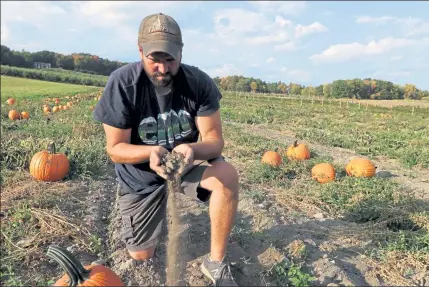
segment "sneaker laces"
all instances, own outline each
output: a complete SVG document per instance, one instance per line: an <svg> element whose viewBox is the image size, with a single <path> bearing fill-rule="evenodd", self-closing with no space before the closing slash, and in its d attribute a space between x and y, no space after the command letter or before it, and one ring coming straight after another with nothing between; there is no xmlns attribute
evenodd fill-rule
<svg viewBox="0 0 429 287"><path fill-rule="evenodd" d="M224 279L228 279L232 281L234 281L233 277L232 276L230 266L227 264L223 264L223 265L220 269L219 276L216 280L215 286L222 286L221 283L223 280Z"/></svg>

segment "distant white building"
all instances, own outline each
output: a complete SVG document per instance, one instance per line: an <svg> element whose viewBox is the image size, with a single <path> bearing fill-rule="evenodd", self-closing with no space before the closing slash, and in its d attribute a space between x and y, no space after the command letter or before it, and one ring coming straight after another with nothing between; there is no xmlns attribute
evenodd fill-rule
<svg viewBox="0 0 429 287"><path fill-rule="evenodd" d="M35 62L34 63L34 68L42 69L43 68L51 68L51 63Z"/></svg>

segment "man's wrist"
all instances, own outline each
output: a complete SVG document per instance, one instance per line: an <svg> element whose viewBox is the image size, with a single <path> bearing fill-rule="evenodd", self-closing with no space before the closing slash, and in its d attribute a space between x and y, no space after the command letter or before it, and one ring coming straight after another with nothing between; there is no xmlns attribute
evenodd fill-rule
<svg viewBox="0 0 429 287"><path fill-rule="evenodd" d="M207 160L215 158L221 155L223 147L223 143L222 145L221 142L217 141L204 141L199 142L191 143L189 145L192 149L193 150L194 160Z"/></svg>

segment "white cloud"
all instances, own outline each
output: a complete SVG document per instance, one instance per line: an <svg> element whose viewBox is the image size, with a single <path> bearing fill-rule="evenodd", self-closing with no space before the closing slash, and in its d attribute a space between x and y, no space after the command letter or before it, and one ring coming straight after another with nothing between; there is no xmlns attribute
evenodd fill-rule
<svg viewBox="0 0 429 287"><path fill-rule="evenodd" d="M266 60L267 63L271 63L276 59L274 57L270 57Z"/></svg>
<svg viewBox="0 0 429 287"><path fill-rule="evenodd" d="M360 24L386 24L390 22L392 23L399 24L414 25L419 23L423 21L421 18L407 17L400 18L402 17L386 16L381 16L377 17L369 16L359 16L357 17L356 18L356 22Z"/></svg>
<svg viewBox="0 0 429 287"><path fill-rule="evenodd" d="M282 73L290 77L291 81L300 82L306 82L310 81L312 77L310 72L298 69L290 69L286 67L282 67L280 70L281 72Z"/></svg>
<svg viewBox="0 0 429 287"><path fill-rule="evenodd" d="M387 22L395 19L395 17L387 16L378 17L366 16L359 16L356 18L356 22L359 23L385 23Z"/></svg>
<svg viewBox="0 0 429 287"><path fill-rule="evenodd" d="M100 48L100 45L87 45L94 49L91 51L86 48L86 52L100 55L119 52L126 53L136 50L137 30L142 17L142 10L145 15L161 12L177 18L185 13L193 13L202 2L187 1L183 2L175 1L168 2L164 1L139 2L135 1L72 1L68 2L56 1L36 2L8 1L1 2L2 40L7 40L4 44L12 48L29 44L29 40L23 40L23 32L7 32L10 23L24 22L33 25L41 31L48 31L41 36L39 41L43 42L47 45L54 45L52 39L63 39L63 43L77 41L95 31L108 31L114 41L109 41ZM64 31L69 32L67 40L63 38ZM44 49L53 49L48 46ZM6 37L2 34L6 31ZM70 33L77 31L80 33Z"/></svg>
<svg viewBox="0 0 429 287"><path fill-rule="evenodd" d="M212 47L208 49L209 52L214 53L218 53L219 52L218 48L214 47Z"/></svg>
<svg viewBox="0 0 429 287"><path fill-rule="evenodd" d="M52 19L58 19L58 16L63 17L66 12L58 3L51 2L35 1L24 2L16 1L1 1L1 12L2 26L7 24L11 22L24 22L29 23L39 28L46 27L52 22Z"/></svg>
<svg viewBox="0 0 429 287"><path fill-rule="evenodd" d="M126 1L93 1L83 1L81 2L72 2L72 10L75 15L80 15L88 20L92 25L102 27L114 27L118 25L122 25L129 15L120 9L128 8L134 3ZM135 3L134 6L138 6L139 3Z"/></svg>
<svg viewBox="0 0 429 287"><path fill-rule="evenodd" d="M295 42L286 42L288 43L279 44L281 45L276 45L274 46L274 50L279 51L293 51L298 49L297 44L296 46Z"/></svg>
<svg viewBox="0 0 429 287"><path fill-rule="evenodd" d="M315 22L310 25L306 26L299 24L295 27L295 37L300 38L298 37L303 37L303 36L315 33L324 32L328 31L328 28L320 23L319 22Z"/></svg>
<svg viewBox="0 0 429 287"><path fill-rule="evenodd" d="M278 14L272 17L262 12L277 5L276 2L271 3L267 2L253 4L261 10L257 12L248 10L235 8L236 9L222 9L215 12L214 19L214 28L215 32L210 36L214 40L221 41L224 45L237 46L245 44L254 45L271 45L277 51L289 51L296 50L298 46L297 39L313 33L324 32L328 30L325 26L318 22L315 22L307 26L299 24L295 27L291 21Z"/></svg>
<svg viewBox="0 0 429 287"><path fill-rule="evenodd" d="M244 73L240 70L241 69L236 68L234 64L224 64L220 67L219 67L212 69L205 69L206 72L209 76L214 77L223 77L233 75L239 75Z"/></svg>
<svg viewBox="0 0 429 287"><path fill-rule="evenodd" d="M403 59L403 56L399 55L395 55L397 56L391 56L389 59L390 62L394 62L399 61Z"/></svg>
<svg viewBox="0 0 429 287"><path fill-rule="evenodd" d="M376 26L389 25L397 25L400 32L407 36L416 36L425 34L429 34L429 22L424 20L420 18L410 17L405 17L383 16L378 17L368 16L360 16L356 18L356 22L360 24L371 24Z"/></svg>
<svg viewBox="0 0 429 287"><path fill-rule="evenodd" d="M335 13L334 12L330 10L327 10L323 12L322 13L321 15L326 17L330 17L334 16Z"/></svg>
<svg viewBox="0 0 429 287"><path fill-rule="evenodd" d="M389 38L384 38L378 41L371 41L367 44L363 44L356 42L348 44L341 44L333 45L319 54L315 54L309 58L315 62L341 62L373 55L379 55L390 51L395 49L404 47L413 46L419 43L419 41L412 39L387 37Z"/></svg>
<svg viewBox="0 0 429 287"><path fill-rule="evenodd" d="M254 45L264 44L268 44L282 42L286 41L289 37L290 36L286 33L281 33L277 34L265 35L261 36L247 37L245 39L246 43Z"/></svg>
<svg viewBox="0 0 429 287"><path fill-rule="evenodd" d="M226 33L241 33L253 31L256 29L259 30L259 27L268 25L270 24L268 20L262 14L242 9L224 9L216 12L214 18L215 29L219 34ZM228 23L224 23L225 20Z"/></svg>
<svg viewBox="0 0 429 287"><path fill-rule="evenodd" d="M429 22L425 22L427 23L423 23L412 30L408 33L408 36L414 36L426 34L429 34Z"/></svg>
<svg viewBox="0 0 429 287"><path fill-rule="evenodd" d="M410 77L412 74L412 72L408 70L397 70L395 71L382 69L376 71L371 75L370 76L371 78L375 78L387 80L397 82L403 79L404 78Z"/></svg>
<svg viewBox="0 0 429 287"><path fill-rule="evenodd" d="M283 28L284 27L291 26L292 24L293 23L289 20L284 19L282 16L277 15L275 19L275 25L276 23L279 27Z"/></svg>
<svg viewBox="0 0 429 287"><path fill-rule="evenodd" d="M143 17L142 12L146 15L162 12L171 16L174 18L187 10L191 11L198 6L202 2L158 1L73 1L71 5L71 10L77 23L81 23L81 30L95 27L112 29L112 33L116 33L117 41L131 45L136 43L138 26ZM129 24L134 21L133 25ZM179 7L184 10L178 9Z"/></svg>
<svg viewBox="0 0 429 287"><path fill-rule="evenodd" d="M5 41L9 36L9 30L5 23L1 22L1 41Z"/></svg>
<svg viewBox="0 0 429 287"><path fill-rule="evenodd" d="M273 14L280 14L295 15L300 13L306 8L307 4L305 1L249 1L250 5L251 4L259 10L264 14L270 13Z"/></svg>
<svg viewBox="0 0 429 287"><path fill-rule="evenodd" d="M1 1L1 13L2 27L8 27L8 24L14 22L21 22L30 24L40 29L47 27L54 21L64 16L66 12L58 3L38 1L30 1L26 2L16 1ZM14 37L12 32L4 37L2 35L2 40L9 40ZM7 34L8 32L8 28L3 28Z"/></svg>
<svg viewBox="0 0 429 287"><path fill-rule="evenodd" d="M211 35L212 38L222 42L224 44L233 46L240 45L244 43L252 45L259 45L275 43L284 41L290 37L286 29L290 21L286 20L280 16L276 17L274 22L263 14L243 9L223 9L215 12L213 19L215 33Z"/></svg>
<svg viewBox="0 0 429 287"><path fill-rule="evenodd" d="M18 44L13 47L14 50L21 50L23 49L27 51L33 52L40 51L44 49L43 46L43 44L44 43L31 41L24 44Z"/></svg>
<svg viewBox="0 0 429 287"><path fill-rule="evenodd" d="M398 71L388 72L388 75L394 77L407 77L411 76L411 71L405 70L401 71Z"/></svg>
<svg viewBox="0 0 429 287"><path fill-rule="evenodd" d="M73 1L72 4L72 10L77 15L81 15L94 25L103 27L120 25L123 24L131 19L142 19L142 11L144 11L144 15L147 15L162 12L170 15L173 17L178 14L178 7L183 8L184 11L188 8L193 8L198 7L201 3L201 1L186 2L188 1L181 2L179 1Z"/></svg>

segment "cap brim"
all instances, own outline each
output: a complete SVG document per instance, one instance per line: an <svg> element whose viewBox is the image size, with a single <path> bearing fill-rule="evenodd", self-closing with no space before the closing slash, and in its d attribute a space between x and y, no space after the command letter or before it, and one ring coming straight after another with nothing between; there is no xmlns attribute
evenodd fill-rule
<svg viewBox="0 0 429 287"><path fill-rule="evenodd" d="M169 55L175 59L177 59L181 50L181 46L178 45L174 43L167 41L157 41L153 42L145 43L142 46L143 51L145 56L147 56L153 53L157 52L161 52L169 54Z"/></svg>

